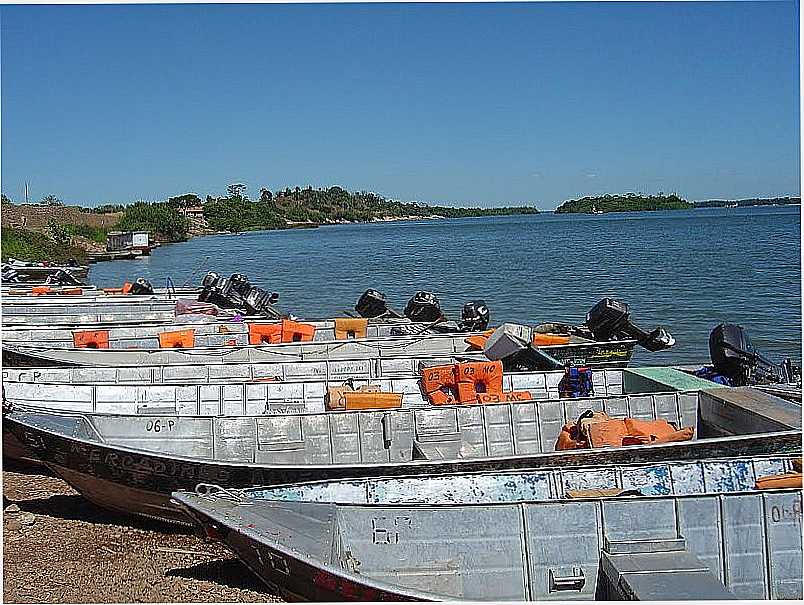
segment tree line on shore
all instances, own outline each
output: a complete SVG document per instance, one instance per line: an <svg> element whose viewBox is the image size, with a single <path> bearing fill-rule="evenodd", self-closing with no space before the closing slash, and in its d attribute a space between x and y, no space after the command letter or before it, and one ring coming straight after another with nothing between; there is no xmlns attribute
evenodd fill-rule
<svg viewBox="0 0 804 605"><path fill-rule="evenodd" d="M688 209L694 207L691 203L675 194L666 194L662 193L650 195L631 193L613 195L609 194L597 196L588 196L574 200L569 200L561 204L554 212L559 213L596 213L665 210Z"/></svg>
<svg viewBox="0 0 804 605"><path fill-rule="evenodd" d="M163 241L181 241L187 238L192 224L181 210L191 207L201 207L207 227L212 230L235 232L265 229L283 229L299 224L315 225L342 222L366 222L386 218L419 217L435 216L449 218L493 216L515 214L535 214L539 211L533 206L482 208L459 208L390 200L372 192L352 192L337 186L326 188L301 187L287 188L273 192L266 188L260 189L258 200L248 198L245 185L233 184L228 187L226 195L217 197L209 195L203 200L193 192L172 197L163 202L136 202L132 204L106 204L92 208L82 207L80 211L94 213L122 212L120 220L113 228L120 230L147 230ZM69 232L98 240L102 233L96 229L89 233L81 227L73 225L65 227ZM55 196L46 196L41 203L48 205L62 204ZM4 195L3 203L11 203Z"/></svg>

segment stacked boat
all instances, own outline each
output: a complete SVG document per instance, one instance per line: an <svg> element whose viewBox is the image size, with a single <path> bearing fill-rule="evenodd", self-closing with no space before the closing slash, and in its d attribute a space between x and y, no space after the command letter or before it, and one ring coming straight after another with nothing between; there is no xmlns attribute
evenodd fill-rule
<svg viewBox="0 0 804 605"><path fill-rule="evenodd" d="M250 308L228 309L199 295L193 303L215 305L216 313L180 313L168 294L96 294L97 293L18 295L28 302L25 322L5 324L6 312L26 307L13 296L3 295L3 405L4 455L50 468L89 500L114 510L190 526L224 543L276 593L311 600L453 600L802 598L801 407L787 392L800 391L789 365L773 365L751 348L745 334L719 330L710 371L627 365L635 346L658 350L674 343L663 327L647 332L633 325L626 305L607 298L593 307L583 325L545 324L533 327L505 324L489 329L489 312L482 301L467 303L459 323L436 317L434 296L417 292L402 314L392 311L380 293L369 289L356 304L357 316L307 321L282 313L259 317L249 312L273 303L252 295ZM173 304L163 318L131 314L138 304ZM776 383L773 393L755 386L759 381Z"/></svg>

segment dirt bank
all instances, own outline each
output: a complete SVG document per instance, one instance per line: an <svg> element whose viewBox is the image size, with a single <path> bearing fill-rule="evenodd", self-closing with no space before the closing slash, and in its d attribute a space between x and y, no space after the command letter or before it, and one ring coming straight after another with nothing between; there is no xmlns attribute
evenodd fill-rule
<svg viewBox="0 0 804 605"><path fill-rule="evenodd" d="M111 513L92 505L58 478L45 475L42 469L30 469L3 460L3 600L7 603L217 602L255 602L278 601L223 545L206 541L181 528Z"/></svg>
<svg viewBox="0 0 804 605"><path fill-rule="evenodd" d="M42 230L46 228L49 222L53 221L59 224L85 225L92 227L99 227L110 228L122 218L123 212L101 213L83 212L78 206L48 206L36 204L3 204L1 222L2 226L23 227L32 230Z"/></svg>

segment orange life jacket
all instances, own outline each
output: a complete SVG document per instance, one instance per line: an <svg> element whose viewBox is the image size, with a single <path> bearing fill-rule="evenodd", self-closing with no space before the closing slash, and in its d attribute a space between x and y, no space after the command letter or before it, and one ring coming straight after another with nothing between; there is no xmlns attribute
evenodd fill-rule
<svg viewBox="0 0 804 605"><path fill-rule="evenodd" d="M312 341L316 330L315 325L301 323L290 320L282 320L282 343L301 342Z"/></svg>
<svg viewBox="0 0 804 605"><path fill-rule="evenodd" d="M184 330L163 332L159 334L160 348L190 348L194 347L194 329L188 329Z"/></svg>
<svg viewBox="0 0 804 605"><path fill-rule="evenodd" d="M557 439L555 447L557 451L567 449L611 447L686 441L692 439L695 430L691 427L676 429L664 419L645 421L632 418L620 419L611 419L603 412L595 412L590 416L582 415L578 422L572 422L565 424Z"/></svg>
<svg viewBox="0 0 804 605"><path fill-rule="evenodd" d="M534 333L531 341L533 345L538 346L565 345L569 343L570 337L567 335L544 333Z"/></svg>
<svg viewBox="0 0 804 605"><path fill-rule="evenodd" d="M755 488L760 489L802 488L802 472L792 473L773 475L760 478L756 480Z"/></svg>
<svg viewBox="0 0 804 605"><path fill-rule="evenodd" d="M502 392L503 382L503 369L502 360L491 362L466 362L456 364L455 371L458 398L459 402L476 402L479 394L488 393L498 394Z"/></svg>
<svg viewBox="0 0 804 605"><path fill-rule="evenodd" d="M446 405L458 402L457 395L457 383L455 373L455 364L426 367L422 369L422 376L421 380L422 388L430 401L432 405Z"/></svg>
<svg viewBox="0 0 804 605"><path fill-rule="evenodd" d="M335 318L334 323L335 340L344 340L352 338L365 338L367 333L368 318Z"/></svg>
<svg viewBox="0 0 804 605"><path fill-rule="evenodd" d="M74 331L73 334L74 348L109 349L109 334L108 330L101 330L99 331Z"/></svg>
<svg viewBox="0 0 804 605"><path fill-rule="evenodd" d="M527 391L503 391L499 393L479 393L477 396L477 403L499 403L506 402L529 401L533 399L531 392Z"/></svg>
<svg viewBox="0 0 804 605"><path fill-rule="evenodd" d="M249 344L253 345L266 344L276 344L282 342L282 323L268 324L264 324L248 323L249 339Z"/></svg>
<svg viewBox="0 0 804 605"><path fill-rule="evenodd" d="M483 350L487 341L489 337L494 333L494 329L485 331L481 334L471 336L466 338L464 342L470 345L470 350Z"/></svg>

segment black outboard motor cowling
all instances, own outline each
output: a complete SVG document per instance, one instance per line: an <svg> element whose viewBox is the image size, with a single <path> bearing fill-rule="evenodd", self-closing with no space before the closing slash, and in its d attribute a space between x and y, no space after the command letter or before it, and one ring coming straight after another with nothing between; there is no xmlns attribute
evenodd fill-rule
<svg viewBox="0 0 804 605"><path fill-rule="evenodd" d="M245 306L244 298L235 291L231 279L218 276L214 281L213 285L205 288L197 299L202 302L209 302L223 309L232 309L243 310Z"/></svg>
<svg viewBox="0 0 804 605"><path fill-rule="evenodd" d="M132 285L130 292L133 295L153 295L155 292L153 287L151 283L143 278L138 278Z"/></svg>
<svg viewBox="0 0 804 605"><path fill-rule="evenodd" d="M279 298L278 293L270 293L256 286L252 286L249 291L244 300L245 309L248 315L259 315L279 319L281 315L278 310L272 306Z"/></svg>
<svg viewBox="0 0 804 605"><path fill-rule="evenodd" d="M626 303L610 298L604 298L591 308L587 315L586 324L596 339L602 341L629 339L635 339L642 346L652 352L658 351L669 348L675 344L675 338L660 325L651 332L646 332L631 322L629 309Z"/></svg>
<svg viewBox="0 0 804 605"><path fill-rule="evenodd" d="M415 322L434 323L444 318L438 298L433 293L425 291L417 291L408 302L403 312L405 317Z"/></svg>
<svg viewBox="0 0 804 605"><path fill-rule="evenodd" d="M477 331L483 331L487 329L490 321L490 312L484 300L478 299L466 303L463 307L461 316L462 320L459 326L460 330L468 332Z"/></svg>
<svg viewBox="0 0 804 605"><path fill-rule="evenodd" d="M368 318L375 318L382 317L388 314L390 310L387 304L387 300L385 294L379 291L372 289L367 289L360 297L354 308L361 317Z"/></svg>
<svg viewBox="0 0 804 605"><path fill-rule="evenodd" d="M45 281L46 285L77 286L86 285L70 272L60 269L55 272L48 275Z"/></svg>
<svg viewBox="0 0 804 605"><path fill-rule="evenodd" d="M236 273L227 278L221 276L214 272L209 272L202 280L203 289L197 300L203 302L209 302L223 309L236 310L248 315L257 315L277 319L282 317L281 312L273 306L279 300L279 294L274 292L270 293L263 289L252 285L246 275Z"/></svg>
<svg viewBox="0 0 804 605"><path fill-rule="evenodd" d="M740 326L734 324L724 323L714 328L710 334L709 341L710 357L715 371L729 378L733 386L741 386L792 382L796 375L796 370L789 359L785 359L781 364L775 364L759 352L753 344L746 330Z"/></svg>
<svg viewBox="0 0 804 605"><path fill-rule="evenodd" d="M229 281L234 292L245 298L248 294L252 286L247 276L243 274L235 273L230 276Z"/></svg>
<svg viewBox="0 0 804 605"><path fill-rule="evenodd" d="M2 274L1 278L2 282L15 283L20 282L21 278L16 270L12 268L4 266L2 270Z"/></svg>
<svg viewBox="0 0 804 605"><path fill-rule="evenodd" d="M212 272L208 272L202 280L202 288L206 289L214 287L217 283L220 278L219 274Z"/></svg>

